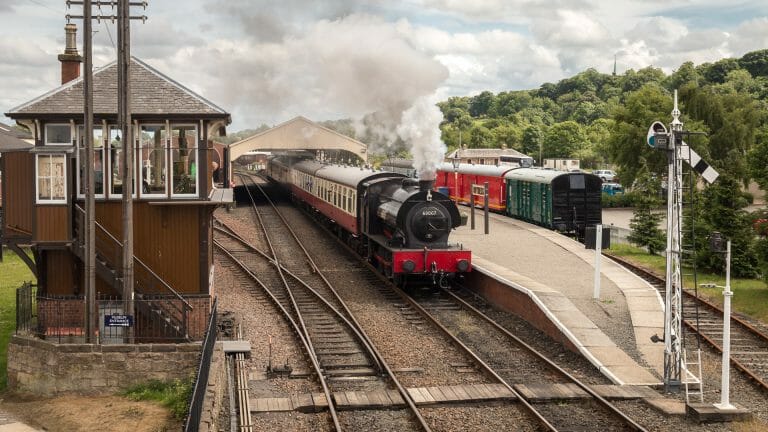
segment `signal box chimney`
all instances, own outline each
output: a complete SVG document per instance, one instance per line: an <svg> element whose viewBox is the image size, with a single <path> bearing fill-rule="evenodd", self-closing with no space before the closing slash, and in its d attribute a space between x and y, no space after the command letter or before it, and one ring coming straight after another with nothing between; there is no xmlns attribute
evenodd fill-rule
<svg viewBox="0 0 768 432"><path fill-rule="evenodd" d="M66 45L64 54L58 54L58 58L61 63L61 85L78 78L80 75L80 65L83 61L83 57L79 55L76 42L76 36L77 28L75 24L69 23L65 25L66 39Z"/></svg>

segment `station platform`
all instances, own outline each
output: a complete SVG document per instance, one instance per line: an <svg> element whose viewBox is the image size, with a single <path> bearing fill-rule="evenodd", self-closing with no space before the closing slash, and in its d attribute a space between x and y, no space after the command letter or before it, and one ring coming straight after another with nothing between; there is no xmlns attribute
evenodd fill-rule
<svg viewBox="0 0 768 432"><path fill-rule="evenodd" d="M662 384L664 344L650 342L651 335L663 336L663 300L657 290L641 279L605 256L601 258L601 286L599 299L594 299L595 251L585 249L583 244L550 230L497 214L490 214L489 235L484 234L482 211L476 213L476 229L471 231L469 223L453 231L450 241L460 243L473 252L473 271L503 284L504 293L495 288L491 301L502 307L517 313L516 308L539 308L535 311L523 310L522 316L535 317L532 324L548 333L554 328L564 343L581 354L616 385L644 385L657 386Z"/></svg>

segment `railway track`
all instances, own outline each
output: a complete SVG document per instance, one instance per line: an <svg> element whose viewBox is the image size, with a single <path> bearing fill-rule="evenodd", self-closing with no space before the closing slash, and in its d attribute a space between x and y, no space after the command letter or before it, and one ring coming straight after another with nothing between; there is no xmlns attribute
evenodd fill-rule
<svg viewBox="0 0 768 432"><path fill-rule="evenodd" d="M386 288L380 289L385 297L399 310L409 323L419 328L430 325L440 329L454 347L464 352L466 356L472 359L478 369L491 380L506 387L528 414L535 427L553 431L562 430L591 430L598 420L604 430L645 430L609 402L549 360L542 360L543 355L533 352L538 358L538 363L527 368L528 373L525 379L519 376L514 378L510 375L519 368L508 365L491 365L475 353L482 351L477 344L468 343L444 326L443 320L437 319L410 296L386 282ZM553 370L547 378L540 382L575 383L593 398L587 401L549 404L536 408L509 383L530 382L531 377L541 378L542 363ZM467 309L479 314L467 304L459 305L460 299L426 306L431 309L466 315ZM502 356L508 359L513 359L519 355L521 350L517 345L504 350ZM384 280L367 262L361 261L372 271L371 276L375 279ZM507 332L500 338L508 340L515 337ZM464 316L456 320L466 323L470 316ZM488 329L487 332L502 332L506 330ZM482 328L479 321L470 327ZM595 418L595 411L601 412L600 418ZM496 371L497 366L503 372ZM529 350L533 349L523 344ZM578 415L572 414L579 411Z"/></svg>
<svg viewBox="0 0 768 432"><path fill-rule="evenodd" d="M427 298L418 299L417 304L421 307L428 318L478 358L479 362L502 383L512 390L522 402L526 399L517 389L555 384L576 385L590 397L571 400L559 400L555 403L526 404L534 416L552 430L589 430L600 424L600 430L610 431L631 430L644 431L645 429L588 386L558 366L552 361L477 309L466 300L453 292L444 290ZM458 292L468 296L467 291L462 289Z"/></svg>
<svg viewBox="0 0 768 432"><path fill-rule="evenodd" d="M731 315L731 342L730 361L733 366L745 374L764 391L768 391L768 335L755 326L738 316ZM718 306L704 299L697 297L689 291L683 290L683 317L686 328L698 336L718 352L722 353L722 347L724 316L723 310ZM666 284L664 279L621 258L610 255L611 258L653 285L664 298ZM699 312L697 317L696 312L697 308Z"/></svg>
<svg viewBox="0 0 768 432"><path fill-rule="evenodd" d="M356 411L337 411L334 398L330 396L334 391L385 390L390 385L397 388L413 416L414 429L430 430L406 390L399 383L334 289L319 271L299 239L292 231L275 206L265 194L268 206L256 206L253 195L250 200L262 231L267 251L250 244L220 220L216 223L214 244L265 290L295 329L312 363L325 395L335 430L342 430L342 423L351 429L358 429L365 423L370 422L371 414L367 413L364 420L356 421ZM241 181L263 191L250 177L241 176ZM299 249L304 251L304 257L296 254Z"/></svg>

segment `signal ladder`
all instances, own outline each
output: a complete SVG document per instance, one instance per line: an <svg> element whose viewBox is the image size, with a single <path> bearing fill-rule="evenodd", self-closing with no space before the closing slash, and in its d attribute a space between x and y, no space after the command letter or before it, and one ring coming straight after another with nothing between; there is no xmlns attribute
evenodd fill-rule
<svg viewBox="0 0 768 432"><path fill-rule="evenodd" d="M698 297L698 287L696 257L697 244L696 237L697 187L697 178L692 167L697 166L692 160L692 153L687 145L683 145L676 154L689 168L680 170L681 178L674 182L679 191L675 191L675 196L682 200L682 207L684 211L676 213L681 228L678 232L678 244L681 245L680 252L680 264L682 268L688 269L691 273L684 273L681 278L681 292L685 290L684 281L684 276L692 276L694 296ZM683 364L682 371L684 375L682 379L685 388L686 402L690 402L691 398L696 398L703 403L703 385L701 365L701 341L698 331L695 335L695 345L692 350L694 358L688 360L689 350L686 346L685 326L682 326ZM685 302L681 302L682 316L695 321L695 327L699 330L699 307L697 302L691 302L693 310L685 311Z"/></svg>

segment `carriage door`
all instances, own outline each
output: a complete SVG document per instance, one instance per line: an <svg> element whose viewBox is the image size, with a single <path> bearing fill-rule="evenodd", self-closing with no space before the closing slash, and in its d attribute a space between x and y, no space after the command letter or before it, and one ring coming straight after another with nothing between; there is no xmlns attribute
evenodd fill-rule
<svg viewBox="0 0 768 432"><path fill-rule="evenodd" d="M582 226L586 221L587 211L586 204L586 197L585 176L582 174L569 175L569 202L572 208L573 214L573 218L571 222L574 224L571 228L575 228L577 226Z"/></svg>

